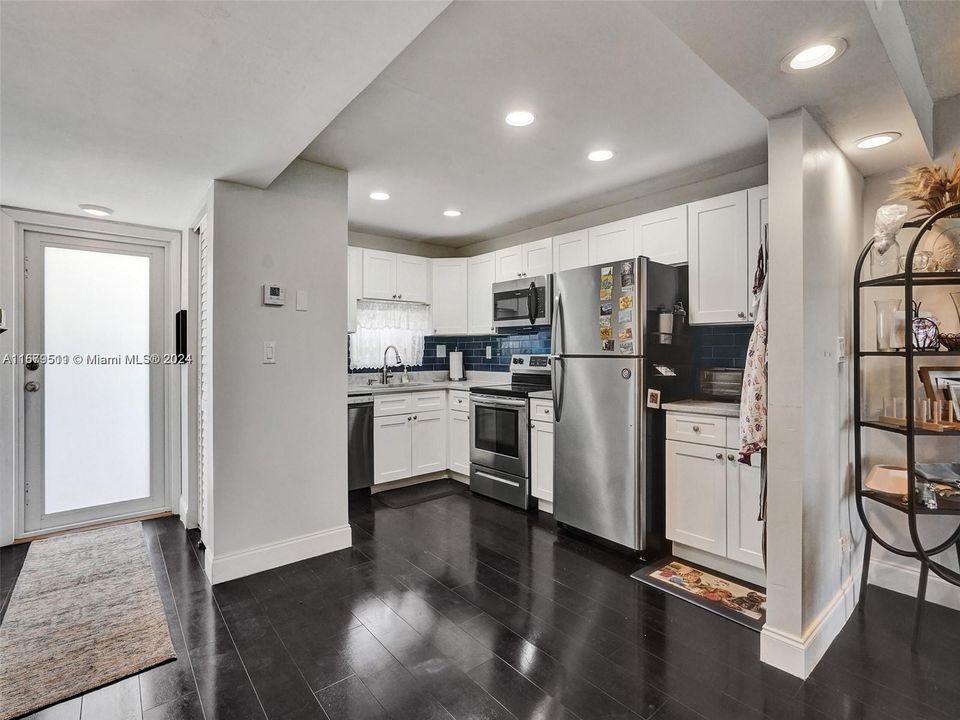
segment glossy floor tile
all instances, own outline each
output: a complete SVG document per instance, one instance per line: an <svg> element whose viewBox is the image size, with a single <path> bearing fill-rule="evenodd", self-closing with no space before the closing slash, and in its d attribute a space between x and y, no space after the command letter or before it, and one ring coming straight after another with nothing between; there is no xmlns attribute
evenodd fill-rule
<svg viewBox="0 0 960 720"><path fill-rule="evenodd" d="M856 612L810 679L804 682L759 663L759 635L630 579L636 561L557 529L549 516L525 513L464 492L402 509L390 509L363 493L350 497L354 547L210 588L205 579L197 533L185 533L175 518L145 522L147 545L179 659L34 715L35 720L244 720L487 719L588 720L597 719L712 720L956 720L960 715L960 613L930 604L920 653L909 651L912 599L871 586L865 613ZM0 549L0 603L6 602L22 563L25 546Z"/></svg>

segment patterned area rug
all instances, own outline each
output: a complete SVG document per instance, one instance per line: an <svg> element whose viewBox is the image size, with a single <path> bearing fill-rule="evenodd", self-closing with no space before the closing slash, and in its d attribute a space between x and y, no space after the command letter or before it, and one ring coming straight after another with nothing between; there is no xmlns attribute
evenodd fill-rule
<svg viewBox="0 0 960 720"><path fill-rule="evenodd" d="M153 572L145 547L140 522L45 539L31 543L0 630L0 720L13 719L132 675L176 657Z"/></svg>
<svg viewBox="0 0 960 720"><path fill-rule="evenodd" d="M671 557L642 569L630 576L639 581L683 599L759 632L765 622L766 611L765 607L766 597L764 589L742 581L735 580Z"/></svg>

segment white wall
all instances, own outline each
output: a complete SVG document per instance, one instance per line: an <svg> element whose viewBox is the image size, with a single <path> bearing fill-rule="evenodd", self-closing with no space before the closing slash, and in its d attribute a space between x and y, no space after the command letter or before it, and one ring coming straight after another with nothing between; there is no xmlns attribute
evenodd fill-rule
<svg viewBox="0 0 960 720"><path fill-rule="evenodd" d="M852 269L862 238L862 177L804 109L770 121L769 146L770 221L768 530L768 618L761 637L761 659L803 678L810 673L855 605L856 554L843 551L841 538L862 538L852 499L851 387L847 363L837 363L837 337L850 337Z"/></svg>
<svg viewBox="0 0 960 720"><path fill-rule="evenodd" d="M213 431L212 536L207 543L207 573L215 583L348 546L351 534L347 525L346 386L344 337L346 332L347 173L298 159L265 191L217 180L208 209L213 235ZM277 282L287 289L287 305L267 308L260 303L261 284ZM276 342L277 364L262 364L262 344L269 339ZM308 291L309 312L295 311L296 290Z"/></svg>
<svg viewBox="0 0 960 720"><path fill-rule="evenodd" d="M0 547L13 542L15 531L14 480L16 472L15 441L15 426L16 418L14 396L15 365L11 364L0 364ZM14 351L15 328L19 320L14 314L15 262L14 242L15 222L5 213L0 210L0 306L6 313L7 332L0 334L0 357Z"/></svg>

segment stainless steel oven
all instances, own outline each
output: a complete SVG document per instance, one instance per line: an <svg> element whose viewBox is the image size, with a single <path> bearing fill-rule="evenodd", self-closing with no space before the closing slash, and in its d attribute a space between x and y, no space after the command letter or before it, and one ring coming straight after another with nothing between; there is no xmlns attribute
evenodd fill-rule
<svg viewBox="0 0 960 720"><path fill-rule="evenodd" d="M528 403L526 398L508 397L470 393L470 433L471 437L470 454L471 463L524 478L528 477L529 423Z"/></svg>
<svg viewBox="0 0 960 720"><path fill-rule="evenodd" d="M545 275L496 283L493 286L493 323L496 328L526 327L535 326L549 326L551 322L551 275Z"/></svg>

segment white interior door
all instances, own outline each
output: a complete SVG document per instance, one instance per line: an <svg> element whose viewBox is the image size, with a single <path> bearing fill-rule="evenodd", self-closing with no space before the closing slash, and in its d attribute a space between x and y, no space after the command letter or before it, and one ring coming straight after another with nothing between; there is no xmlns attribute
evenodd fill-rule
<svg viewBox="0 0 960 720"><path fill-rule="evenodd" d="M26 231L24 237L25 288L23 389L24 487L24 532L77 526L165 509L164 465L163 340L165 249L161 246L90 239Z"/></svg>

